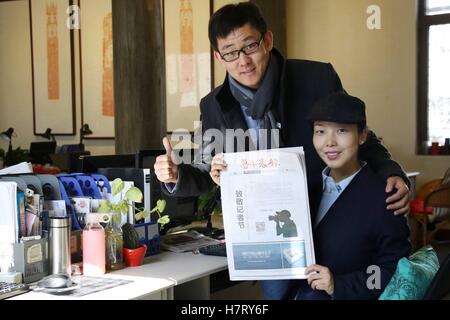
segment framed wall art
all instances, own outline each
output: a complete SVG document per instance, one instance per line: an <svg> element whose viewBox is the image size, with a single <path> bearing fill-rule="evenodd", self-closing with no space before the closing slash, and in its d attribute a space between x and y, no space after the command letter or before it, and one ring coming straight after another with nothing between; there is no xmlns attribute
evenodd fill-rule
<svg viewBox="0 0 450 320"><path fill-rule="evenodd" d="M81 114L82 124L87 123L92 131L92 135L86 137L85 139L114 139L114 87L113 62L112 8L111 0L80 0L81 21L80 40L80 66L81 70L80 74L81 84Z"/></svg>
<svg viewBox="0 0 450 320"><path fill-rule="evenodd" d="M76 126L75 107L75 95L73 41L73 31L66 26L67 15L66 11L71 4L70 0L29 0L31 45L32 51L32 79L33 101L33 122L35 135L43 134L50 127L55 135L74 135Z"/></svg>
<svg viewBox="0 0 450 320"><path fill-rule="evenodd" d="M167 131L172 132L178 129L185 129L191 132L195 130L194 123L200 119L200 113L199 104L201 99L211 91L213 78L212 53L208 38L208 22L213 9L212 0L164 0L163 4L164 20L164 36L166 61L166 94L167 116Z"/></svg>

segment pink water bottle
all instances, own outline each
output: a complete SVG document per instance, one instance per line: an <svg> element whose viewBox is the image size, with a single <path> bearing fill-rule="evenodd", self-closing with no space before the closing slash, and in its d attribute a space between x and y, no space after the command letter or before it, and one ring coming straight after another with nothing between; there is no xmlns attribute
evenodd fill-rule
<svg viewBox="0 0 450 320"><path fill-rule="evenodd" d="M82 244L83 250L83 274L87 276L95 276L105 274L105 233L103 228L99 222L109 222L109 214L104 214L91 213L86 215L86 224L83 230L83 240Z"/></svg>

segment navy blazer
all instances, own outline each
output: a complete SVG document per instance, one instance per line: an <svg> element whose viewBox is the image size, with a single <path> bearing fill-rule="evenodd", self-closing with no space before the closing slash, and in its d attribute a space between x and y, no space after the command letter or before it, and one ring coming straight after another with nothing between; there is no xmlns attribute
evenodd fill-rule
<svg viewBox="0 0 450 320"><path fill-rule="evenodd" d="M385 192L385 182L366 165L353 179L329 210L313 232L316 258L316 263L327 267L333 272L335 289L334 294L334 299L377 299L387 285L396 269L398 260L409 255L411 250L409 239L409 229L406 218L402 215L396 216L393 211L387 210L385 201L388 196ZM302 280L297 297L299 299L327 299L331 298L323 291L312 289ZM381 272L381 285L379 289L369 289L366 282L373 272L367 272L368 267L373 265L378 266Z"/></svg>

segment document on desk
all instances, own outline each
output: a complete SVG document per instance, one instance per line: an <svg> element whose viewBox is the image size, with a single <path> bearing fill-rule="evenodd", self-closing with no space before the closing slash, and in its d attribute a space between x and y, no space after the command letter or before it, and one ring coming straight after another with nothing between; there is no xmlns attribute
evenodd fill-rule
<svg viewBox="0 0 450 320"><path fill-rule="evenodd" d="M315 263L314 249L308 196L304 153L302 148L277 149L224 154L224 158L227 164L227 169L221 173L221 196L230 280L249 280L302 279L306 278L304 273L306 266Z"/></svg>
<svg viewBox="0 0 450 320"><path fill-rule="evenodd" d="M18 243L19 228L18 223L18 217L17 194L17 182L4 182L0 181L0 244L7 244Z"/></svg>
<svg viewBox="0 0 450 320"><path fill-rule="evenodd" d="M23 162L16 165L10 166L6 168L0 170L0 175L15 174L33 173L32 164L28 162Z"/></svg>
<svg viewBox="0 0 450 320"><path fill-rule="evenodd" d="M190 251L213 244L221 243L220 241L204 235L196 231L193 230L177 234L171 234L161 237L161 247L166 250L178 253Z"/></svg>

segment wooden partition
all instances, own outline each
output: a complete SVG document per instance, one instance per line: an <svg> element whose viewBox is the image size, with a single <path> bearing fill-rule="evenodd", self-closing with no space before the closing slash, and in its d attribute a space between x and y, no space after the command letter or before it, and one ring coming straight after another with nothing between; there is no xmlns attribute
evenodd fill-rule
<svg viewBox="0 0 450 320"><path fill-rule="evenodd" d="M116 154L133 153L139 149L156 148L162 146L161 139L166 131L165 80L164 53L161 2L153 0L112 0L113 41L114 67L115 128Z"/></svg>

